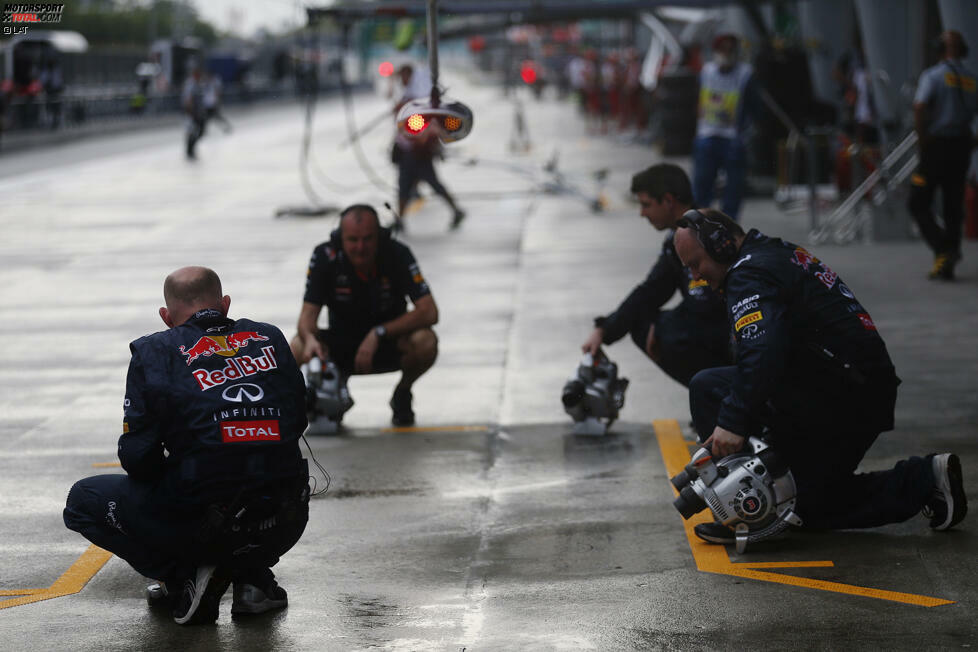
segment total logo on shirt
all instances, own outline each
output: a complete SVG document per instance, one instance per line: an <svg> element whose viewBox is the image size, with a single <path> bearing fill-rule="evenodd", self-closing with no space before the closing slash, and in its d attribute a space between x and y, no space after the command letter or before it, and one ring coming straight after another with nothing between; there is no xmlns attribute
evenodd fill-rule
<svg viewBox="0 0 978 652"><path fill-rule="evenodd" d="M279 420L260 420L258 421L224 421L220 423L223 443L231 443L253 441L281 441Z"/></svg>

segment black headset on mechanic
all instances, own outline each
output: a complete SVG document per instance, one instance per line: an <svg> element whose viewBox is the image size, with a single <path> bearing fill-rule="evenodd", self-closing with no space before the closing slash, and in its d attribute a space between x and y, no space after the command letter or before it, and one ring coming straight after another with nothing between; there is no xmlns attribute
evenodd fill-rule
<svg viewBox="0 0 978 652"><path fill-rule="evenodd" d="M737 259L739 250L736 241L736 237L744 233L736 234L724 221L708 215L694 208L685 212L676 224L677 227L688 228L694 232L697 239L711 259L721 264L728 265L733 264Z"/></svg>
<svg viewBox="0 0 978 652"><path fill-rule="evenodd" d="M384 245L395 238L391 228L382 226L378 211L372 205L364 203L356 203L345 207L339 212L340 224L331 233L331 239L342 233L342 221L350 212L366 212L372 215L376 220L378 231L378 243ZM385 204L392 213L397 219L397 214L391 209L389 204Z"/></svg>

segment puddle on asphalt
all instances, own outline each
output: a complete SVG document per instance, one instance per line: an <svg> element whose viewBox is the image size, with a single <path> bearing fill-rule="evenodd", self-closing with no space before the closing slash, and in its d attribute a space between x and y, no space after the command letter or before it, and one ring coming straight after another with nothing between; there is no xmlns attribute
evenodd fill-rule
<svg viewBox="0 0 978 652"><path fill-rule="evenodd" d="M634 433L618 433L612 432L600 437L570 434L565 434L563 438L563 447L566 460L575 464L586 465L616 463L631 464L643 458L646 453L646 447L640 436Z"/></svg>
<svg viewBox="0 0 978 652"><path fill-rule="evenodd" d="M339 601L343 606L347 617L354 619L357 626L369 628L386 627L400 624L405 616L398 605L387 604L379 598L368 598L344 594L337 597Z"/></svg>
<svg viewBox="0 0 978 652"><path fill-rule="evenodd" d="M316 499L323 499L375 498L397 496L408 496L421 495L425 492L419 488L362 489L344 488L331 489Z"/></svg>

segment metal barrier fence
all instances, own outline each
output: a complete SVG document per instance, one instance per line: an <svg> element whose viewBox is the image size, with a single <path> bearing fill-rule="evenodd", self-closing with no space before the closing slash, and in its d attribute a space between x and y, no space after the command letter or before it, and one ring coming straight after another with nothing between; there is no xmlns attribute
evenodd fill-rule
<svg viewBox="0 0 978 652"><path fill-rule="evenodd" d="M10 100L0 118L0 128L7 133L60 129L69 130L85 126L93 122L137 121L148 116L176 115L182 112L179 92L145 97L115 86L70 90L57 96L43 95L34 98L16 97ZM260 88L232 88L222 94L222 106L247 105L255 102L292 99L299 95L295 84L288 83ZM338 89L324 86L319 92L325 94Z"/></svg>

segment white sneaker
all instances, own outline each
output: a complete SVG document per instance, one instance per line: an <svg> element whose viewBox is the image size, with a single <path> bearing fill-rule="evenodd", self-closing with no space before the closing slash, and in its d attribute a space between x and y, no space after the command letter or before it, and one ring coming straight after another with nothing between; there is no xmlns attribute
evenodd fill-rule
<svg viewBox="0 0 978 652"><path fill-rule="evenodd" d="M967 499L964 491L961 467L958 456L950 453L933 455L932 460L932 466L935 479L935 485L934 494L922 510L923 516L930 518L930 527L936 530L947 530L963 520L967 512Z"/></svg>
<svg viewBox="0 0 978 652"><path fill-rule="evenodd" d="M197 568L193 576L187 579L173 613L174 621L178 624L206 624L215 622L218 618L220 602L230 583L230 576L228 572L220 567L210 565Z"/></svg>

